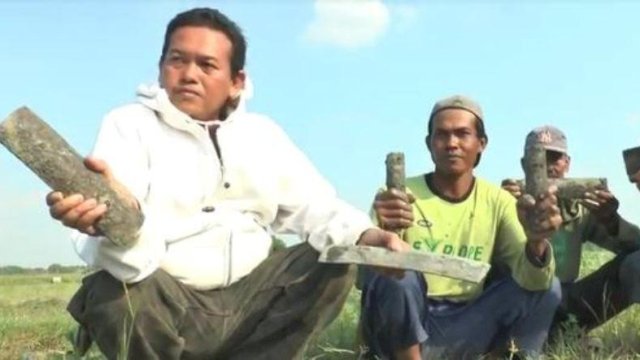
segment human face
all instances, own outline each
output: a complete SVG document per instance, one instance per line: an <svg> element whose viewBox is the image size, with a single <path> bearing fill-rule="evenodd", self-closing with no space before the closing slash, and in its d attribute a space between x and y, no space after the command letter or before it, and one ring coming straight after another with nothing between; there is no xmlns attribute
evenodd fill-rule
<svg viewBox="0 0 640 360"><path fill-rule="evenodd" d="M570 162L570 157L566 153L550 150L546 150L547 170L547 176L550 178L560 179L565 177L569 170Z"/></svg>
<svg viewBox="0 0 640 360"><path fill-rule="evenodd" d="M230 62L232 51L232 44L224 33L206 27L186 26L177 28L171 36L169 45L160 69L160 82L167 92L170 100L176 107L194 119L199 120L213 120L219 118L221 111L231 98L237 98L244 86L245 75L242 70L232 76Z"/></svg>
<svg viewBox="0 0 640 360"><path fill-rule="evenodd" d="M479 137L477 131L476 116L466 110L458 109L446 109L436 114L432 123L431 135L428 139L428 146L433 160L436 166L436 172L440 172L446 175L454 175L458 176L467 173L472 173L476 161L479 155L484 149L486 145L486 139Z"/></svg>

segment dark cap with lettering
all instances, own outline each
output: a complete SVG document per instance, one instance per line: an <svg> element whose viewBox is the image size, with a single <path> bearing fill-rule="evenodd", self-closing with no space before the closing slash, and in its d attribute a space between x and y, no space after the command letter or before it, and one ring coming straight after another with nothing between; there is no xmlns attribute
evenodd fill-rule
<svg viewBox="0 0 640 360"><path fill-rule="evenodd" d="M538 127L529 132L526 138L525 145L525 150L536 145L541 145L544 149L558 152L566 154L568 152L567 141L565 134L557 128L549 125Z"/></svg>

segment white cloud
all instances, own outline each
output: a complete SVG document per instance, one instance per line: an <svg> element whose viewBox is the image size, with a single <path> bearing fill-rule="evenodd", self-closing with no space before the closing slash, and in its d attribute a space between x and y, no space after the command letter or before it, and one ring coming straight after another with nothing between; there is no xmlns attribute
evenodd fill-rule
<svg viewBox="0 0 640 360"><path fill-rule="evenodd" d="M389 8L380 0L316 0L314 4L315 17L306 30L304 36L309 42L333 45L345 48L355 48L373 45L385 32L388 28L391 16Z"/></svg>

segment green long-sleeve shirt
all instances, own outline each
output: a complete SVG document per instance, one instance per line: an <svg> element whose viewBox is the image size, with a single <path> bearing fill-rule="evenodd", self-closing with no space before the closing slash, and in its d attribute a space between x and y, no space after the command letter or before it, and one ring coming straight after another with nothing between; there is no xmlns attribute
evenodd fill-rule
<svg viewBox="0 0 640 360"><path fill-rule="evenodd" d="M604 225L600 224L590 212L577 201L561 200L559 204L564 222L561 227L553 236L551 241L556 262L556 274L562 283L569 283L575 281L579 274L583 242L588 241L617 254L626 253L640 249L640 229L636 226L619 216L619 223L616 235L610 235Z"/></svg>

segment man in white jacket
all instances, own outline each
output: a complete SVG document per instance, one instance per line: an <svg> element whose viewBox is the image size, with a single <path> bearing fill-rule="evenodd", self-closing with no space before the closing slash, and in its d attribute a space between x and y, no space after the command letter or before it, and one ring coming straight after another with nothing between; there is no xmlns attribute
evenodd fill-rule
<svg viewBox="0 0 640 360"><path fill-rule="evenodd" d="M106 205L78 194L51 193L46 197L52 217L79 231L72 240L78 253L88 264L101 270L87 277L69 305L69 311L80 324L82 337L93 339L108 358L157 359L288 359L301 357L306 343L337 315L353 282L353 268L341 265L325 265L317 263L318 251L336 243L379 246L398 251L407 247L396 235L374 228L367 215L338 199L333 188L321 177L310 162L277 125L264 116L245 112L243 97L246 43L239 27L219 11L201 7L178 14L167 26L160 62L160 87L140 87L136 103L115 109L104 118L92 156L85 161L88 168L104 175L125 201L140 208L146 219L132 248L118 247L96 231L95 224L108 209ZM297 234L307 242L269 256L271 232Z"/></svg>

